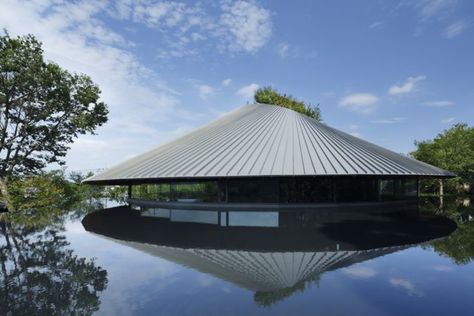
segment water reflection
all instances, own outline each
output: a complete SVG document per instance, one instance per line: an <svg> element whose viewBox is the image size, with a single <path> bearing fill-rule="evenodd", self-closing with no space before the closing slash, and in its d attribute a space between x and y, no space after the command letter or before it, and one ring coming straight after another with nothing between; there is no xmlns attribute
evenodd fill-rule
<svg viewBox="0 0 474 316"><path fill-rule="evenodd" d="M306 288L309 284L318 283L321 274L401 250L417 244L449 235L457 226L449 219L415 211L400 214L373 212L348 212L332 210L301 210L269 212L207 211L153 209L142 212L125 207L118 207L91 213L85 217L82 222L85 229L113 240L119 243L219 278L254 292L254 301L259 305L268 306Z"/></svg>
<svg viewBox="0 0 474 316"><path fill-rule="evenodd" d="M59 221L45 228L39 229L23 225L0 221L0 261L1 265L0 282L0 315L89 315L98 310L100 305L99 295L107 286L107 272L91 260L77 256L69 247L69 243L62 234L63 226Z"/></svg>
<svg viewBox="0 0 474 316"><path fill-rule="evenodd" d="M463 265L470 263L474 260L474 205L470 197L462 197L452 196L447 198L443 198L435 197L423 199L421 205L422 210L430 211L440 215L446 216L456 221L458 227L456 231L447 238L430 243L436 252L444 256L451 258L456 264Z"/></svg>

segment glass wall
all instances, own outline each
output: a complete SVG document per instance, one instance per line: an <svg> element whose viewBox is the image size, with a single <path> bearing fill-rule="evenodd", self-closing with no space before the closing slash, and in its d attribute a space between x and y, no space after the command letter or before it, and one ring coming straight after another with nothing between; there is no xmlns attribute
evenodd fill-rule
<svg viewBox="0 0 474 316"><path fill-rule="evenodd" d="M168 183L132 185L131 198L135 199L155 201L166 202L218 202L218 186L216 181L208 181L210 182L188 183Z"/></svg>
<svg viewBox="0 0 474 316"><path fill-rule="evenodd" d="M279 181L277 178L273 179L251 178L236 179L227 179L227 202L242 202L271 203L278 203L279 199Z"/></svg>
<svg viewBox="0 0 474 316"><path fill-rule="evenodd" d="M250 203L331 203L386 201L418 198L418 180L414 178L389 178L355 177L276 177L274 178L231 178L213 181L193 182L182 182L133 185L131 193L133 199L167 202L195 202Z"/></svg>

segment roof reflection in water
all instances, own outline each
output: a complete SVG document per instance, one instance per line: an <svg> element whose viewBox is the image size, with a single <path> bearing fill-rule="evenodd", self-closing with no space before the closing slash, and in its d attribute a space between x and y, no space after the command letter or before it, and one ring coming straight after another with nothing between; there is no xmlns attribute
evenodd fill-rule
<svg viewBox="0 0 474 316"><path fill-rule="evenodd" d="M448 235L456 228L455 224L447 219L427 214L421 214L416 211L399 214L386 214L367 212L354 212L314 210L285 212L261 212L249 213L204 211L205 222L216 225L186 222L194 219L202 223L202 216L189 214L185 210L162 210L144 213L124 207L119 207L91 213L82 220L86 230L102 235L122 244L217 277L256 292L255 299L264 305L291 295L294 291L304 289L305 282L318 280L323 272L340 268L398 251L419 243ZM257 227L244 227L245 223L252 226L252 218L257 219ZM232 223L232 218L239 218L236 222ZM180 215L172 216L175 211Z"/></svg>

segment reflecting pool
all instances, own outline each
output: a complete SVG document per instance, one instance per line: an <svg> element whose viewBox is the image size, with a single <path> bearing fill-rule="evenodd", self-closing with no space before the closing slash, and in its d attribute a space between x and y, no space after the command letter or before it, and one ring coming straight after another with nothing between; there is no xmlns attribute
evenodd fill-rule
<svg viewBox="0 0 474 316"><path fill-rule="evenodd" d="M111 207L85 214L76 211L43 227L33 227L16 223L1 223L0 315L67 315L75 313L82 315L276 315L448 315L471 315L474 308L474 212L469 197L440 201L436 199L421 201L419 205L398 211L349 209L245 210L133 209L126 206Z"/></svg>

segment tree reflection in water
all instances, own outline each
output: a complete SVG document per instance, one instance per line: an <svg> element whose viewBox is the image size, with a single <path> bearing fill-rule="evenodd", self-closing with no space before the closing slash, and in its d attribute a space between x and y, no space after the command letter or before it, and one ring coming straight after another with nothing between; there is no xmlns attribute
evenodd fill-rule
<svg viewBox="0 0 474 316"><path fill-rule="evenodd" d="M0 254L1 269L0 278L0 315L89 315L98 310L100 304L99 295L107 286L107 272L92 261L75 255L73 250L68 248L69 244L62 232L62 224L51 225L45 228L37 229L25 225L15 224L11 222L0 222L1 229Z"/></svg>
<svg viewBox="0 0 474 316"><path fill-rule="evenodd" d="M456 222L458 227L449 237L439 240L433 241L431 245L437 253L444 256L452 259L455 264L462 265L468 264L474 260L474 205L470 197L452 197L444 198L441 203L438 197L434 198L422 199L422 208L433 211L440 215L447 216Z"/></svg>

